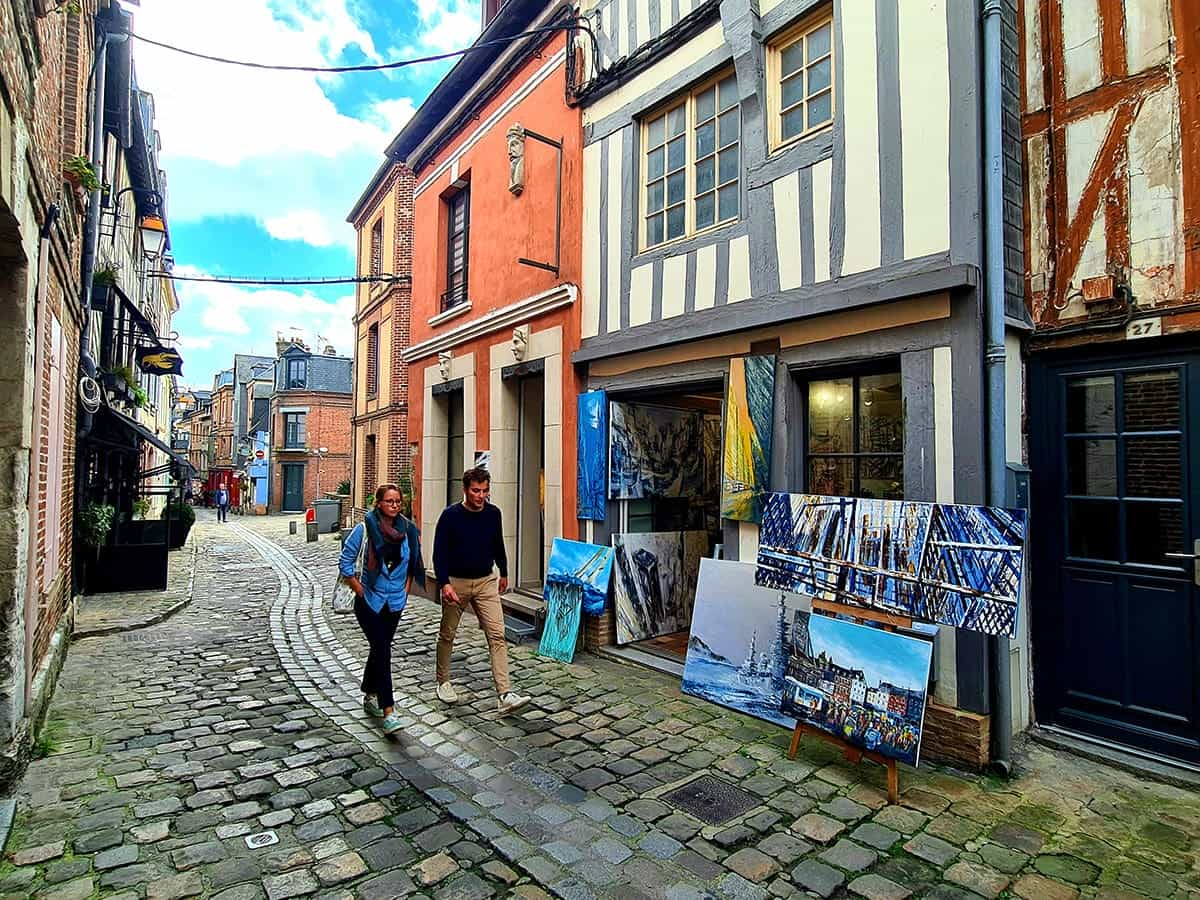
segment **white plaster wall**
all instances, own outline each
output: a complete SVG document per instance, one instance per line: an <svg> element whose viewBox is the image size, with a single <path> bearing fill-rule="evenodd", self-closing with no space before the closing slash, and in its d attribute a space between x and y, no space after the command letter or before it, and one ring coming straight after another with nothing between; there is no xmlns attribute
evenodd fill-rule
<svg viewBox="0 0 1200 900"><path fill-rule="evenodd" d="M1025 0L1023 5L1024 37L1024 54L1026 101L1026 111L1040 110L1045 104L1043 84L1042 38L1041 27L1041 5L1044 0Z"/></svg>
<svg viewBox="0 0 1200 900"><path fill-rule="evenodd" d="M814 254L814 280L818 283L829 280L831 276L831 214L832 192L832 160L823 160L812 167Z"/></svg>
<svg viewBox="0 0 1200 900"><path fill-rule="evenodd" d="M1014 733L1022 731L1032 723L1031 707L1032 679L1029 628L1030 615L1026 590L1029 581L1027 575L1022 580L1022 595L1019 599L1018 627L1016 637L1009 642L1011 680L1011 713ZM1018 333L1009 330L1005 337L1006 365L1005 410L1006 460L1018 464L1024 461L1022 422L1024 403L1024 369L1021 354L1021 339Z"/></svg>
<svg viewBox="0 0 1200 900"><path fill-rule="evenodd" d="M748 235L743 235L729 241L728 291L727 303L731 304L748 299L751 295L750 264L750 241Z"/></svg>
<svg viewBox="0 0 1200 900"><path fill-rule="evenodd" d="M1074 218L1084 188L1113 119L1114 111L1110 109L1069 123L1066 130L1066 160L1067 204L1069 217Z"/></svg>
<svg viewBox="0 0 1200 900"><path fill-rule="evenodd" d="M800 239L799 212L799 172L793 172L772 182L773 203L775 212L775 234L780 290L788 290L802 285L802 243Z"/></svg>
<svg viewBox="0 0 1200 900"><path fill-rule="evenodd" d="M632 269L629 296L629 323L632 328L650 321L652 312L652 281L653 265L648 263Z"/></svg>
<svg viewBox="0 0 1200 900"><path fill-rule="evenodd" d="M1151 67L1168 61L1170 54L1171 13L1168 0L1125 0L1126 63L1129 74L1135 74ZM1191 14L1196 15L1197 11L1193 10Z"/></svg>
<svg viewBox="0 0 1200 900"><path fill-rule="evenodd" d="M685 253L677 256L667 257L663 262L662 306L661 319L667 319L682 315L684 311L686 287L686 269L687 257Z"/></svg>
<svg viewBox="0 0 1200 900"><path fill-rule="evenodd" d="M622 144L623 129L607 138L609 163L608 167L607 240L607 292L606 296L607 310L607 331L611 334L621 330L621 299L623 295L621 272L622 203L624 199L621 192L623 159Z"/></svg>
<svg viewBox="0 0 1200 900"><path fill-rule="evenodd" d="M1029 246L1028 269L1032 277L1049 274L1048 252L1050 243L1048 222L1045 214L1049 172L1049 158L1046 137L1040 133L1031 136L1026 145L1027 170L1026 177L1027 204L1029 209L1030 227L1028 233Z"/></svg>
<svg viewBox="0 0 1200 900"><path fill-rule="evenodd" d="M1130 286L1139 305L1151 305L1177 299L1182 268L1182 196L1178 98L1173 84L1148 96L1129 134L1129 222L1131 263Z"/></svg>
<svg viewBox="0 0 1200 900"><path fill-rule="evenodd" d="M953 503L955 499L954 473L955 453L953 428L954 422L952 365L952 352L950 347L936 347L933 352L933 386L935 478L935 501L941 503ZM935 645L938 675L933 697L941 704L953 707L957 705L956 635L955 628L940 625Z"/></svg>
<svg viewBox="0 0 1200 900"><path fill-rule="evenodd" d="M716 246L710 243L696 251L696 278L694 307L697 311L713 307L715 303L716 253Z"/></svg>
<svg viewBox="0 0 1200 900"><path fill-rule="evenodd" d="M1065 74L1067 96L1076 96L1099 85L1101 81L1099 18L1097 0L1061 0Z"/></svg>
<svg viewBox="0 0 1200 900"><path fill-rule="evenodd" d="M839 67L844 85L840 113L844 122L846 179L844 189L845 234L842 276L873 269L880 265L881 256L876 27L874 3L858 3L854 14L842 18L842 55Z"/></svg>
<svg viewBox="0 0 1200 900"><path fill-rule="evenodd" d="M601 142L586 145L583 152L583 211L584 223L582 239L582 286L581 333L583 338L595 337L599 332L600 323L601 253L601 207L600 203L602 174L600 170L601 160Z"/></svg>

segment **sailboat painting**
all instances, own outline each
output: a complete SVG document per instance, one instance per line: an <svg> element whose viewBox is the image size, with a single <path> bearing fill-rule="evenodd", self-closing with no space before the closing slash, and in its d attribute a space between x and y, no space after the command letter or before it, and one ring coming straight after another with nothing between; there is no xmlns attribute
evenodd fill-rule
<svg viewBox="0 0 1200 900"><path fill-rule="evenodd" d="M798 623L808 621L808 601L798 595L755 586L755 564L707 559L701 560L696 599L682 682L684 693L787 727L795 726L795 718L782 710L787 686L787 668Z"/></svg>
<svg viewBox="0 0 1200 900"><path fill-rule="evenodd" d="M547 613L538 650L538 655L571 663L577 642L581 610L602 611L607 598L613 568L614 554L611 548L563 539L555 537L549 561L544 591Z"/></svg>
<svg viewBox="0 0 1200 900"><path fill-rule="evenodd" d="M735 521L760 522L763 496L767 490L772 446L773 402L775 379L775 356L748 356L731 359L726 401L721 492L721 516Z"/></svg>

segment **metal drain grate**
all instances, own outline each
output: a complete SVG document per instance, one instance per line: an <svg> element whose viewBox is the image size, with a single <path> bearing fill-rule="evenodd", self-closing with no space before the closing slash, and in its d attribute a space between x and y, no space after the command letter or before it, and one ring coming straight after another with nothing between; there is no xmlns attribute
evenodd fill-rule
<svg viewBox="0 0 1200 900"><path fill-rule="evenodd" d="M712 775L703 775L661 796L660 799L710 825L720 825L742 816L760 805L760 798Z"/></svg>

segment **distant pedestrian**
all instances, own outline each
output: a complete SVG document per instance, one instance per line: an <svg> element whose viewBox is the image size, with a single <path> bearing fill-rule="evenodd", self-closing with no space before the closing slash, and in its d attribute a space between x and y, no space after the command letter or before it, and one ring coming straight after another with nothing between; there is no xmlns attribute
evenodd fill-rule
<svg viewBox="0 0 1200 900"><path fill-rule="evenodd" d="M221 484L217 489L215 499L217 510L218 522L226 522L230 501L229 491L225 485Z"/></svg>
<svg viewBox="0 0 1200 900"><path fill-rule="evenodd" d="M400 717L395 713L391 667L391 645L414 580L424 589L425 577L418 530L401 512L404 502L400 489L393 483L377 487L375 507L367 515L363 523L352 530L345 540L339 562L339 571L356 595L354 610L357 621L370 647L362 678L363 708L371 716L383 719L382 728L388 734L400 729ZM361 582L355 575L356 560L364 538L367 542Z"/></svg>
<svg viewBox="0 0 1200 900"><path fill-rule="evenodd" d="M462 478L464 500L446 508L439 518L435 533L433 559L442 608L436 660L437 697L445 703L457 703L458 696L449 679L451 653L458 626L465 606L472 608L486 637L500 714L508 714L528 703L530 698L512 691L509 676L503 612L500 597L508 588L507 559L503 539L501 511L487 500L491 485L488 469L477 467L466 471ZM493 572L498 568L499 578Z"/></svg>

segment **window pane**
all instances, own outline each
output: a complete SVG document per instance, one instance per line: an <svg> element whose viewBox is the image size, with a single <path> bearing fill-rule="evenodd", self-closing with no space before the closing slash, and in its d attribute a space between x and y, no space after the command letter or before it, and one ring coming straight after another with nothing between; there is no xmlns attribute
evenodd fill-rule
<svg viewBox="0 0 1200 900"><path fill-rule="evenodd" d="M723 151L719 155L719 172L718 183L723 183L737 178L739 173L739 160L738 149L736 146Z"/></svg>
<svg viewBox="0 0 1200 900"><path fill-rule="evenodd" d="M685 227L685 207L681 205L670 209L667 211L667 238L670 239L683 235Z"/></svg>
<svg viewBox="0 0 1200 900"><path fill-rule="evenodd" d="M650 180L661 178L664 172L664 149L660 147L647 155L647 175Z"/></svg>
<svg viewBox="0 0 1200 900"><path fill-rule="evenodd" d="M667 177L667 201L669 205L680 203L685 199L686 179L684 172L678 172Z"/></svg>
<svg viewBox="0 0 1200 900"><path fill-rule="evenodd" d="M704 228L714 224L715 206L716 195L710 192L702 195L697 198L695 205L696 228Z"/></svg>
<svg viewBox="0 0 1200 900"><path fill-rule="evenodd" d="M739 128L739 108L734 108L721 115L719 122L720 129L719 134L720 146L724 147L738 140Z"/></svg>
<svg viewBox="0 0 1200 900"><path fill-rule="evenodd" d="M1178 428L1180 420L1180 380L1178 370L1165 371L1139 374L1126 376L1124 386L1124 402L1125 416L1124 431L1171 429Z"/></svg>
<svg viewBox="0 0 1200 900"><path fill-rule="evenodd" d="M1066 414L1068 432L1115 432L1115 382L1113 376L1098 376L1072 379L1067 382Z"/></svg>
<svg viewBox="0 0 1200 900"><path fill-rule="evenodd" d="M664 182L660 180L649 185L647 192L647 208L649 212L656 212L662 210L664 203Z"/></svg>
<svg viewBox="0 0 1200 900"><path fill-rule="evenodd" d="M808 103L808 128L814 128L832 120L832 92L826 92L820 96L810 99Z"/></svg>
<svg viewBox="0 0 1200 900"><path fill-rule="evenodd" d="M859 486L854 496L877 499L903 499L903 492L902 456L879 457L867 456L860 459Z"/></svg>
<svg viewBox="0 0 1200 900"><path fill-rule="evenodd" d="M814 30L807 35L808 57L810 61L817 59L829 53L831 45L831 27L828 23Z"/></svg>
<svg viewBox="0 0 1200 900"><path fill-rule="evenodd" d="M781 49L781 74L785 77L802 69L804 62L804 40L799 40Z"/></svg>
<svg viewBox="0 0 1200 900"><path fill-rule="evenodd" d="M683 134L686 126L686 105L682 105L670 111L667 115L668 122L667 131L667 137L674 137Z"/></svg>
<svg viewBox="0 0 1200 900"><path fill-rule="evenodd" d="M660 145L664 142L664 136L666 116L661 116L649 122L647 133L648 147L654 147Z"/></svg>
<svg viewBox="0 0 1200 900"><path fill-rule="evenodd" d="M1118 559L1118 501L1069 500L1068 505L1068 552L1071 556L1084 558L1112 560Z"/></svg>
<svg viewBox="0 0 1200 900"><path fill-rule="evenodd" d="M716 160L710 156L708 159L702 161L695 166L695 189L698 194L702 194L712 190L715 186L715 170Z"/></svg>
<svg viewBox="0 0 1200 900"><path fill-rule="evenodd" d="M648 245L652 245L660 243L664 240L663 231L663 214L648 217L646 228L646 241Z"/></svg>
<svg viewBox="0 0 1200 900"><path fill-rule="evenodd" d="M808 94L815 94L829 87L831 82L831 59L827 58L808 67Z"/></svg>
<svg viewBox="0 0 1200 900"><path fill-rule="evenodd" d="M736 104L737 100L736 79L734 75L730 75L719 83L719 109L724 110Z"/></svg>
<svg viewBox="0 0 1200 900"><path fill-rule="evenodd" d="M1125 496L1132 497L1183 498L1182 475L1181 439L1177 437L1128 437L1125 443Z"/></svg>
<svg viewBox="0 0 1200 900"><path fill-rule="evenodd" d="M785 139L801 134L804 130L804 107L800 106L783 115L781 125L782 137Z"/></svg>
<svg viewBox="0 0 1200 900"><path fill-rule="evenodd" d="M853 405L853 379L838 379L813 382L809 385L808 398L808 411L809 451L815 453L827 452L840 453L854 452L852 423Z"/></svg>
<svg viewBox="0 0 1200 900"><path fill-rule="evenodd" d="M903 448L903 411L899 373L876 374L859 378L859 452L901 452Z"/></svg>
<svg viewBox="0 0 1200 900"><path fill-rule="evenodd" d="M738 214L739 204L738 185L734 183L719 190L719 207L718 214L719 220L724 221L728 219L736 218Z"/></svg>
<svg viewBox="0 0 1200 900"><path fill-rule="evenodd" d="M1134 502L1126 504L1127 561L1179 567L1183 561L1167 558L1165 553L1184 553L1183 518L1183 504L1169 504Z"/></svg>
<svg viewBox="0 0 1200 900"><path fill-rule="evenodd" d="M1078 495L1101 496L1118 496L1117 484L1116 439L1089 440L1085 439L1069 439L1067 445L1068 493Z"/></svg>
<svg viewBox="0 0 1200 900"><path fill-rule="evenodd" d="M715 113L716 91L715 86L709 88L697 95L696 100L696 120L700 122L713 117Z"/></svg>
<svg viewBox="0 0 1200 900"><path fill-rule="evenodd" d="M807 491L814 494L842 496L853 495L853 461L848 459L822 458L810 458Z"/></svg>
<svg viewBox="0 0 1200 900"><path fill-rule="evenodd" d="M804 90L804 80L803 75L798 74L782 82L781 93L781 108L786 109L793 106L804 99L805 95Z"/></svg>
<svg viewBox="0 0 1200 900"><path fill-rule="evenodd" d="M683 167L686 157L686 149L685 138L681 137L672 141L668 144L667 165L668 171L674 171Z"/></svg>
<svg viewBox="0 0 1200 900"><path fill-rule="evenodd" d="M696 158L699 159L711 154L715 149L716 127L715 123L711 121L697 128L695 141L696 153Z"/></svg>

